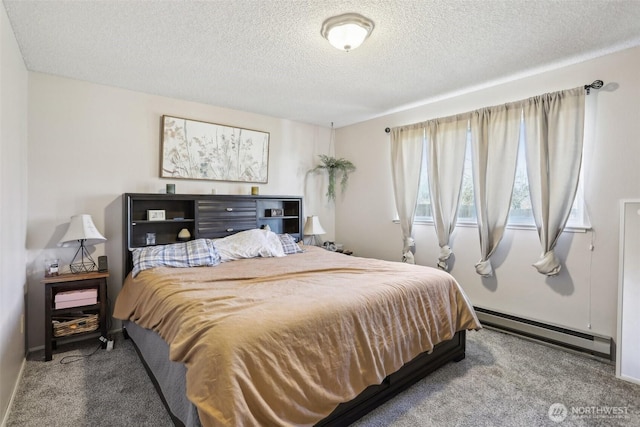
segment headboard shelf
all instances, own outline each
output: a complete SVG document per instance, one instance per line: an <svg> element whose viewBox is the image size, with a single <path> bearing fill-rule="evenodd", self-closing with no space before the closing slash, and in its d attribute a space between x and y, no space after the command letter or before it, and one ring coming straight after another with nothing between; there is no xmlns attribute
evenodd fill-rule
<svg viewBox="0 0 640 427"><path fill-rule="evenodd" d="M178 233L184 228L188 229L192 239L203 238L221 238L244 230L268 226L276 233L287 233L293 236L297 241L303 238L303 198L299 196L239 195L171 194L136 193L124 193L123 200L124 253L125 277L132 268L131 249L148 246L147 234L151 234L156 245L174 243L178 242Z"/></svg>

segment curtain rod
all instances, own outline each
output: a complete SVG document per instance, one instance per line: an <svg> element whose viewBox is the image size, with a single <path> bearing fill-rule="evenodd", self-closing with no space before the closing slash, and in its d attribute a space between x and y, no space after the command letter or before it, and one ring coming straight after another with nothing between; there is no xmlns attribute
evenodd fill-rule
<svg viewBox="0 0 640 427"><path fill-rule="evenodd" d="M587 85L584 85L584 89L586 90L586 94L589 95L590 93L590 89L598 89L602 88L604 84L602 80L596 80L592 83ZM389 133L391 132L391 128L387 127L384 129L385 133Z"/></svg>

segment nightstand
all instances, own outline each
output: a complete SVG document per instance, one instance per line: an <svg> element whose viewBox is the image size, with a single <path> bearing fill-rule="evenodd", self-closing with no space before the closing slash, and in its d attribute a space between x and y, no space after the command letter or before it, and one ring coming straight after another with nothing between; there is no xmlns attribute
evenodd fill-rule
<svg viewBox="0 0 640 427"><path fill-rule="evenodd" d="M108 333L107 326L107 284L108 272L90 272L77 274L67 274L43 278L42 282L45 286L45 361L52 361L52 350L57 348L58 341L68 340L72 338L94 338L98 336L106 337ZM64 296L69 297L70 301L56 303L56 295L65 292ZM82 299L85 293L97 298ZM76 295L81 298L77 300L72 300ZM101 346L106 349L106 340ZM77 292L71 295L70 292Z"/></svg>

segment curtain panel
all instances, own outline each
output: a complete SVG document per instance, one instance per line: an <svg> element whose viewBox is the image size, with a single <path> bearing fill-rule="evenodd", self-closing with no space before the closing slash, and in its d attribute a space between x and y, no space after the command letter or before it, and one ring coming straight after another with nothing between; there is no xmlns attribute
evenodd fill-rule
<svg viewBox="0 0 640 427"><path fill-rule="evenodd" d="M577 190L581 166L584 130L585 92L583 86L530 98L524 104L523 113L526 138L526 150L527 170L533 214L542 248L542 256L533 265L540 273L549 276L557 275L562 267L554 252L557 241L565 226L570 214Z"/></svg>
<svg viewBox="0 0 640 427"><path fill-rule="evenodd" d="M428 154L427 163L430 197L433 220L440 250L437 266L446 271L449 267L447 262L452 254L452 250L449 244L450 238L456 224L463 173L468 131L469 114L465 114L427 121L427 144Z"/></svg>
<svg viewBox="0 0 640 427"><path fill-rule="evenodd" d="M472 154L473 180L476 214L480 241L481 259L475 266L476 272L484 277L489 277L494 274L490 259L501 240L508 220L515 177L519 142L522 107L519 102L500 106L484 108L471 113L470 127Z"/></svg>
<svg viewBox="0 0 640 427"><path fill-rule="evenodd" d="M421 124L391 129L391 164L395 201L403 238L402 261L407 263L414 264L415 242L412 235L420 178L422 156L425 134L425 127Z"/></svg>

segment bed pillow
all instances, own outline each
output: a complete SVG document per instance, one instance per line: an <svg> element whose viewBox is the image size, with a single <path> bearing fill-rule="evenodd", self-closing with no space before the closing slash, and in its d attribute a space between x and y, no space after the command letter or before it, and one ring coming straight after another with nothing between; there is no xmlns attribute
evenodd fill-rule
<svg viewBox="0 0 640 427"><path fill-rule="evenodd" d="M132 273L133 277L143 270L161 266L179 267L213 266L221 263L220 256L211 240L205 239L196 239L188 242L154 246L134 249L133 254L133 266Z"/></svg>
<svg viewBox="0 0 640 427"><path fill-rule="evenodd" d="M281 242L276 233L263 229L251 229L234 234L214 241L215 247L220 255L222 262L230 261L240 259L260 257L282 257L286 255L284 252Z"/></svg>
<svg viewBox="0 0 640 427"><path fill-rule="evenodd" d="M279 234L278 236L280 240L285 254L290 255L288 254L302 253L303 251L295 240L291 235L284 233L286 234Z"/></svg>

